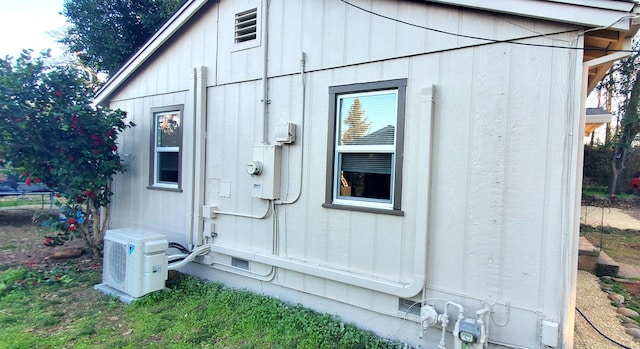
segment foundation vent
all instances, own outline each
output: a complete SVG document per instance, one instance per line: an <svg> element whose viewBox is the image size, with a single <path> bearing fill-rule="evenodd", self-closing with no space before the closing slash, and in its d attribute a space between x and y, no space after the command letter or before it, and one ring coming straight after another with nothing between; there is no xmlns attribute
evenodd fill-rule
<svg viewBox="0 0 640 349"><path fill-rule="evenodd" d="M242 269L249 270L249 261L232 257L231 262L232 266Z"/></svg>

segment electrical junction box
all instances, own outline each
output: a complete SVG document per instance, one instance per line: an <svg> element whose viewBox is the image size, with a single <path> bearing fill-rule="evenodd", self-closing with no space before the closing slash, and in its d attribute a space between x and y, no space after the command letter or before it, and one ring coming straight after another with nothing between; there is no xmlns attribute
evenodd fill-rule
<svg viewBox="0 0 640 349"><path fill-rule="evenodd" d="M270 200L280 199L280 182L281 168L282 146L278 145L253 145L253 159L247 165L247 172L252 176L252 197Z"/></svg>
<svg viewBox="0 0 640 349"><path fill-rule="evenodd" d="M281 143L286 144L290 144L295 142L296 129L296 125L287 121L286 123L279 123L275 125L275 141Z"/></svg>
<svg viewBox="0 0 640 349"><path fill-rule="evenodd" d="M546 321L542 321L541 327L541 343L548 347L557 348L558 344L559 324L555 322L544 320Z"/></svg>

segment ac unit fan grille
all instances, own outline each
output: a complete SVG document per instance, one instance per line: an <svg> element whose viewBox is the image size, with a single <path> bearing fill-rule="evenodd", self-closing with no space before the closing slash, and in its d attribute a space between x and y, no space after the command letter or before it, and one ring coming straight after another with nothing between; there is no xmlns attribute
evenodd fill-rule
<svg viewBox="0 0 640 349"><path fill-rule="evenodd" d="M111 241L106 241L106 246L107 262L108 268L106 271L108 275L111 280L118 284L124 283L126 276L127 248L127 246L122 244Z"/></svg>

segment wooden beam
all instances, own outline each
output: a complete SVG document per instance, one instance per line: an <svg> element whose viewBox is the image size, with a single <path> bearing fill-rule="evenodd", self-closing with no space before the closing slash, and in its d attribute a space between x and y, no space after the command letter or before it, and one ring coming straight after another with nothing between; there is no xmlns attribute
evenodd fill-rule
<svg viewBox="0 0 640 349"><path fill-rule="evenodd" d="M620 32L611 30L597 30L586 33L585 38L586 42L599 42L598 46L605 46L613 42L617 42L621 40L620 36Z"/></svg>

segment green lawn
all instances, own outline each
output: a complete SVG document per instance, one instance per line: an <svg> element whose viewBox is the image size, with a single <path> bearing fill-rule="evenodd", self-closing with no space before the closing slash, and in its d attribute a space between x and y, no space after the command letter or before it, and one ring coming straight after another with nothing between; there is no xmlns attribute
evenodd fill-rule
<svg viewBox="0 0 640 349"><path fill-rule="evenodd" d="M93 286L101 281L100 265L73 261L51 266L20 265L16 263L0 264L0 348L228 348L402 348L401 343L394 343L342 322L336 317L317 313L299 306L289 305L275 299L225 287L221 284L211 283L177 272L171 272L166 289L148 295L129 305L94 290ZM30 253L44 248L40 242L46 231L23 218L22 226L0 220L0 257L20 253Z"/></svg>

